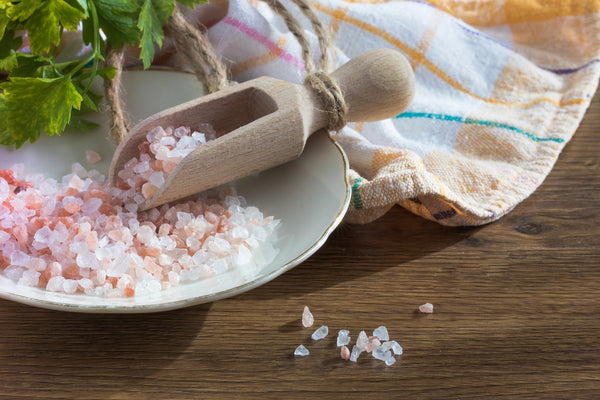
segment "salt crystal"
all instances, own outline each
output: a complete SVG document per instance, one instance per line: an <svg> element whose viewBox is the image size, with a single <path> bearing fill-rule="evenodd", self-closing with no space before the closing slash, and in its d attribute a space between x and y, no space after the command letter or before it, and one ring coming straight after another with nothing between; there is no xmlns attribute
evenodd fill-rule
<svg viewBox="0 0 600 400"><path fill-rule="evenodd" d="M2 202L8 198L10 194L10 188L8 183L4 179L0 178L0 202Z"/></svg>
<svg viewBox="0 0 600 400"><path fill-rule="evenodd" d="M76 292L77 290L78 284L77 280L70 279L66 279L63 283L63 287L62 289L65 293L72 294Z"/></svg>
<svg viewBox="0 0 600 400"><path fill-rule="evenodd" d="M50 242L51 241L53 236L53 232L49 227L45 226L44 226L38 230L35 234L34 236L34 240L40 243L46 244Z"/></svg>
<svg viewBox="0 0 600 400"><path fill-rule="evenodd" d="M433 313L433 305L430 303L426 303L419 306L419 312L429 314Z"/></svg>
<svg viewBox="0 0 600 400"><path fill-rule="evenodd" d="M98 152L91 150L89 150L85 152L86 160L88 164L94 165L101 161L101 157Z"/></svg>
<svg viewBox="0 0 600 400"><path fill-rule="evenodd" d="M383 361L387 358L388 354L392 355L391 354L390 350L389 350L384 346L379 346L375 348L374 348L372 352L373 357L379 360Z"/></svg>
<svg viewBox="0 0 600 400"><path fill-rule="evenodd" d="M234 239L246 239L249 237L249 233L247 229L238 225L231 230L231 234Z"/></svg>
<svg viewBox="0 0 600 400"><path fill-rule="evenodd" d="M175 138L170 136L168 136L161 138L159 141L160 144L164 146L171 146L176 144L176 142Z"/></svg>
<svg viewBox="0 0 600 400"><path fill-rule="evenodd" d="M196 131L192 133L192 137L197 143L202 144L206 143L206 138L204 134Z"/></svg>
<svg viewBox="0 0 600 400"><path fill-rule="evenodd" d="M392 352L387 352L384 360L386 365L389 366L393 365L396 361L396 360L394 357L391 353Z"/></svg>
<svg viewBox="0 0 600 400"><path fill-rule="evenodd" d="M375 336L371 336L370 338L369 336L369 341L364 350L370 353L371 352L377 347L379 347L381 344L380 340Z"/></svg>
<svg viewBox="0 0 600 400"><path fill-rule="evenodd" d="M81 208L81 210L84 214L88 214L89 215L95 213L101 207L103 203L101 199L93 197L86 201L85 201Z"/></svg>
<svg viewBox="0 0 600 400"><path fill-rule="evenodd" d="M235 264L238 266L244 266L248 264L249 264L252 259L252 255L251 251L247 247L243 245L239 245L237 249L237 254L235 258Z"/></svg>
<svg viewBox="0 0 600 400"><path fill-rule="evenodd" d="M347 330L343 330L343 329L338 331L337 342L337 346L344 346L350 343L351 338L349 335L349 331Z"/></svg>
<svg viewBox="0 0 600 400"><path fill-rule="evenodd" d="M161 172L154 172L149 176L148 181L151 184L157 187L162 187L165 182L164 174Z"/></svg>
<svg viewBox="0 0 600 400"><path fill-rule="evenodd" d="M36 286L37 286L39 281L39 277L41 276L40 272L33 270L27 270L22 273L22 277L18 280L18 284L35 287Z"/></svg>
<svg viewBox="0 0 600 400"><path fill-rule="evenodd" d="M340 354L341 358L345 360L349 360L350 358L350 352L347 346L343 345L340 350Z"/></svg>
<svg viewBox="0 0 600 400"><path fill-rule="evenodd" d="M386 327L384 326L380 326L373 331L373 336L377 336L380 340L387 341L389 340L389 334Z"/></svg>
<svg viewBox="0 0 600 400"><path fill-rule="evenodd" d="M12 265L10 265L4 269L4 273L8 279L13 280L11 281L17 282L21 279L24 272L24 268L18 266Z"/></svg>
<svg viewBox="0 0 600 400"><path fill-rule="evenodd" d="M147 140L150 142L155 142L159 140L163 137L166 136L166 133L162 126L158 126L154 128L146 135Z"/></svg>
<svg viewBox="0 0 600 400"><path fill-rule="evenodd" d="M356 344L355 346L353 346L349 360L353 362L357 362L358 358L362 351Z"/></svg>
<svg viewBox="0 0 600 400"><path fill-rule="evenodd" d="M0 204L0 219L2 219L9 215L10 214L10 210L9 208L5 206ZM1 197L0 198L0 202L3 201Z"/></svg>
<svg viewBox="0 0 600 400"><path fill-rule="evenodd" d="M63 286L65 279L64 277L60 276L55 276L48 280L46 287L46 290L54 292L58 292L63 291Z"/></svg>
<svg viewBox="0 0 600 400"><path fill-rule="evenodd" d="M21 266L26 266L30 258L31 257L27 254L21 251L14 251L10 256L11 263L12 265Z"/></svg>
<svg viewBox="0 0 600 400"><path fill-rule="evenodd" d="M383 347L384 346L389 349L392 350L395 355L399 355L403 354L403 348L395 341L387 341L383 343Z"/></svg>
<svg viewBox="0 0 600 400"><path fill-rule="evenodd" d="M310 337L314 340L320 340L324 338L328 335L328 326L323 325L314 332L313 333Z"/></svg>
<svg viewBox="0 0 600 400"><path fill-rule="evenodd" d="M89 251L83 251L76 256L76 261L77 265L81 268L85 268L96 269L100 267L100 263L97 259L95 254Z"/></svg>
<svg viewBox="0 0 600 400"><path fill-rule="evenodd" d="M310 352L309 351L304 345L300 345L295 349L294 354L296 356L305 356L309 355Z"/></svg>
<svg viewBox="0 0 600 400"><path fill-rule="evenodd" d="M108 276L116 277L120 276L127 271L129 264L130 259L130 255L125 253L126 254L120 254L110 266L106 272Z"/></svg>
<svg viewBox="0 0 600 400"><path fill-rule="evenodd" d="M361 331L357 339L356 344L357 347L362 350L365 350L369 342L369 339L365 331Z"/></svg>
<svg viewBox="0 0 600 400"><path fill-rule="evenodd" d="M306 328L310 327L314 324L314 319L313 315L310 311L309 307L305 305L302 315L302 325Z"/></svg>

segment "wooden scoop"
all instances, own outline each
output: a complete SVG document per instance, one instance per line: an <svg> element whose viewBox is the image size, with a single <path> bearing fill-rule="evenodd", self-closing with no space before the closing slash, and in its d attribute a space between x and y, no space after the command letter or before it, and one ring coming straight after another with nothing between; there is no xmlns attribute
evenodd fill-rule
<svg viewBox="0 0 600 400"><path fill-rule="evenodd" d="M190 126L192 130L201 123L210 123L217 132L227 133L196 149L180 162L157 193L139 206L141 211L161 205L287 162L299 157L309 136L318 130L328 126L329 116L320 98L310 86L298 85L268 77L261 77L168 109L153 115L136 125L118 146L112 161L109 174L110 183L115 184L118 173L127 161L139 155L138 144L145 139L147 133L157 126ZM338 83L348 107L346 118L348 122L373 121L394 117L404 111L413 98L415 85L413 71L407 60L399 52L388 49L378 49L363 54L351 60L330 75Z"/></svg>

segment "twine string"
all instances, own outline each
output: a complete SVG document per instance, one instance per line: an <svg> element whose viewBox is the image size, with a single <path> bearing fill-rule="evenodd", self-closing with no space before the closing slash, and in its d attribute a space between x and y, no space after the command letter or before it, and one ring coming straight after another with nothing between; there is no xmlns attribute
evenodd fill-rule
<svg viewBox="0 0 600 400"><path fill-rule="evenodd" d="M318 16L306 0L291 0L307 18L316 34L321 53L319 61L320 69L315 66L312 49L301 25L288 9L278 0L266 0L267 4L283 19L290 32L294 35L302 50L302 56L307 74L304 83L312 88L321 99L329 115L328 131L339 131L346 123L347 106L340 88L328 73L333 63L333 47L331 37ZM227 68L202 31L188 22L180 11L176 8L165 25L165 33L173 39L177 51L182 57L185 63L191 68L198 80L205 84L209 92L215 92L228 86ZM105 94L110 112L111 121L110 132L114 141L118 143L125 137L129 129L129 124L126 117L121 96L121 80L124 61L125 47L114 49L108 46L105 63L117 70L112 80L105 80Z"/></svg>

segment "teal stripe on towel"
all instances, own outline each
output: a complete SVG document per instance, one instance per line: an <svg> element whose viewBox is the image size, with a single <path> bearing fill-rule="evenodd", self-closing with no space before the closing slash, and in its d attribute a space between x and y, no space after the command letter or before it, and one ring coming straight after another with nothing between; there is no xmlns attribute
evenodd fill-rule
<svg viewBox="0 0 600 400"><path fill-rule="evenodd" d="M535 141L540 142L551 141L564 144L565 140L561 138L551 137L548 138L540 137L534 135L517 127L494 121L488 121L443 114L416 112L405 112L395 117L398 118L423 118L455 122L460 122L460 123L495 127L516 132L525 136Z"/></svg>
<svg viewBox="0 0 600 400"><path fill-rule="evenodd" d="M352 192L354 207L356 210L360 210L364 207L360 194L359 189L360 185L363 180L361 177L357 177L359 178L356 178L352 186Z"/></svg>

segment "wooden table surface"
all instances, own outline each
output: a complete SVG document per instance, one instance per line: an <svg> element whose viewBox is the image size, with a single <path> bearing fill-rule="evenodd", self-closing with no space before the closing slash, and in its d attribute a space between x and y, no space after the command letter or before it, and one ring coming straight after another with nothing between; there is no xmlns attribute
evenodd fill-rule
<svg viewBox="0 0 600 400"><path fill-rule="evenodd" d="M230 299L174 311L147 315L92 315L55 312L0 300L0 399L309 399L390 399L394 398L441 399L496 398L537 399L600 399L600 99L597 95L578 131L541 187L507 216L487 226L472 228L449 228L421 219L398 207L368 226L345 225L337 229L324 247L303 264L262 287ZM392 367L363 354L357 364L341 360L334 340L338 329L349 329L354 340L360 330L371 331L379 325L386 325L392 337L404 347L404 353ZM331 332L326 339L313 343L309 337L313 329L302 329L299 320L304 304L313 310L316 326L327 324ZM306 358L293 358L293 349L304 342L312 353ZM427 301L436 307L432 315L419 315L416 308Z"/></svg>

